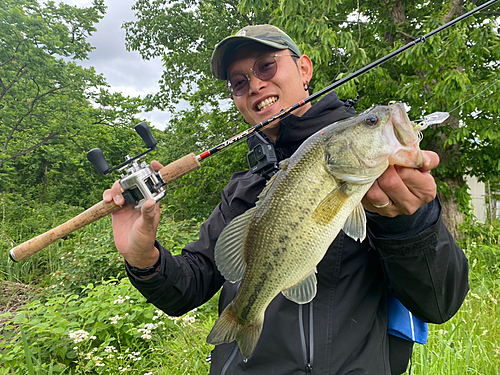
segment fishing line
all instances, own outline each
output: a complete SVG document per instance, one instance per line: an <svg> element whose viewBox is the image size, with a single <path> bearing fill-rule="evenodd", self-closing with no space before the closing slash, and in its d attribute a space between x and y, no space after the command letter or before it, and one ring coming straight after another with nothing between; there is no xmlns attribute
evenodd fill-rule
<svg viewBox="0 0 500 375"><path fill-rule="evenodd" d="M500 79L500 78L497 78L494 82L494 83L487 87L471 98L453 109L450 111L448 112L451 113L455 111L470 101L476 98L484 92L492 87L497 84Z"/></svg>

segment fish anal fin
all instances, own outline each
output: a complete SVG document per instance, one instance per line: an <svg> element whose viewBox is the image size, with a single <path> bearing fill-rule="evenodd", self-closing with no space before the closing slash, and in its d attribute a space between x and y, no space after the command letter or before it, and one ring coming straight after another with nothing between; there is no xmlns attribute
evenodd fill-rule
<svg viewBox="0 0 500 375"><path fill-rule="evenodd" d="M245 245L249 225L256 207L254 207L232 220L228 226L224 229L216 243L215 248L215 262L222 275L229 281L234 283L242 279L246 270Z"/></svg>
<svg viewBox="0 0 500 375"><path fill-rule="evenodd" d="M304 304L310 302L315 296L317 292L317 288L316 269L312 273L299 283L294 285L293 286L282 291L282 294L288 299L299 304Z"/></svg>
<svg viewBox="0 0 500 375"><path fill-rule="evenodd" d="M224 343L229 343L236 340L236 336L241 327L232 310L232 304L229 304L225 309L216 322L214 326L208 336L206 340L208 344L218 345Z"/></svg>
<svg viewBox="0 0 500 375"><path fill-rule="evenodd" d="M355 208L351 214L347 219L344 225L343 230L347 235L355 240L355 241L359 239L361 243L366 236L366 217L365 210L360 202L359 205Z"/></svg>
<svg viewBox="0 0 500 375"><path fill-rule="evenodd" d="M328 225L332 221L342 208L345 204L348 199L349 199L349 195L345 193L345 190L342 185L341 185L328 194L319 204L316 208L312 215L313 220L322 225Z"/></svg>

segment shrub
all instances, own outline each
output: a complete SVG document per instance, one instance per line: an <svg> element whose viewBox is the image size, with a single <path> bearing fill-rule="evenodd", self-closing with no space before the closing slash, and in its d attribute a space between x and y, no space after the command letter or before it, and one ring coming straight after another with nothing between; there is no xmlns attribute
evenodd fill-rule
<svg viewBox="0 0 500 375"><path fill-rule="evenodd" d="M16 369L19 373L27 373L26 351L19 336L18 326L22 326L34 366L40 369L52 368L52 371L68 371L79 374L116 374L122 371L137 374L147 373L153 368L176 366L201 367L208 373L208 366L202 362L211 348L207 345L202 343L212 324L216 310L214 301L200 311L193 311L181 317L169 317L148 303L130 283L128 279L111 279L98 285L90 284L82 288L81 295L58 293L44 301L36 300L24 307L14 318L11 324L3 327L5 333L0 345L1 352L0 358L6 368ZM197 355L190 358L189 363L185 363L186 353L195 351ZM206 320L209 326L200 325L198 319Z"/></svg>

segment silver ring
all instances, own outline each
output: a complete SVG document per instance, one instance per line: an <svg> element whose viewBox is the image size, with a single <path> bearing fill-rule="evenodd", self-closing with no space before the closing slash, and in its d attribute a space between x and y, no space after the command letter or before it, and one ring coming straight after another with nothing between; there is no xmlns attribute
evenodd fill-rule
<svg viewBox="0 0 500 375"><path fill-rule="evenodd" d="M384 208L388 206L390 206L388 205L392 202L390 200L385 204L381 205L377 205L372 203L373 206L378 209Z"/></svg>

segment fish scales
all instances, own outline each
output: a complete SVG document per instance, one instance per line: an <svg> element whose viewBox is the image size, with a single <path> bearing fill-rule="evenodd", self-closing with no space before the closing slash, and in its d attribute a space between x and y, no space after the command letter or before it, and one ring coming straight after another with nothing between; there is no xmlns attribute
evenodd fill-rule
<svg viewBox="0 0 500 375"><path fill-rule="evenodd" d="M326 194L336 187L336 183L320 169L316 168L316 164L324 161L325 153L308 153L308 147L304 151L304 157L298 157L298 168L291 168L283 174L275 181L273 186L274 190L268 192L277 198L264 200L257 209L251 225L256 227L260 225L266 226L262 231L249 231L245 251L247 255L247 269L251 270L241 283L239 296L234 300L234 310L236 314L240 310L247 312L241 315L243 322L251 322L261 315L263 306L267 306L274 297L282 290L296 284L297 280L293 278L296 274L309 275L324 254L317 254L313 251L307 251L307 248L314 248L318 245L310 242L310 236L315 237L319 241L323 236L316 236L315 232L325 229L323 225L310 225L308 217L314 206L320 202ZM265 247L270 250L261 256L250 257L251 249ZM302 179L307 177L313 186L306 186L302 184L289 184L288 182ZM290 233L283 234L275 228L284 226L290 228ZM309 197L305 201L299 198L304 196ZM267 225L266 221L277 225ZM248 294L253 298L245 298ZM264 278L268 283L261 282ZM254 298L258 293L259 299Z"/></svg>
<svg viewBox="0 0 500 375"><path fill-rule="evenodd" d="M281 170L270 180L261 194L255 207L233 220L222 233L215 247L215 261L221 273L231 282L241 282L236 296L221 315L208 337L207 342L217 344L236 340L244 358L250 356L258 342L267 306L281 291L286 298L298 303L306 303L313 299L316 293L316 267L342 227L350 237L364 239L366 220L360 201L373 182L390 164L389 160L399 153L406 155L395 163L417 166L421 161L421 156L409 161L409 155L419 154L418 139L401 105L378 107L352 118L330 125L308 138L290 158L280 164ZM391 122L391 112L396 121Z"/></svg>

